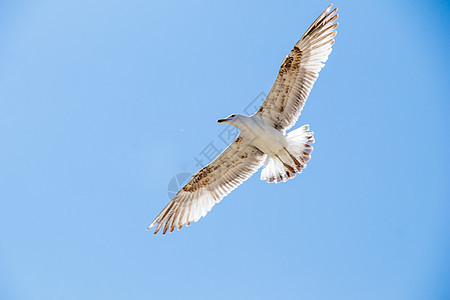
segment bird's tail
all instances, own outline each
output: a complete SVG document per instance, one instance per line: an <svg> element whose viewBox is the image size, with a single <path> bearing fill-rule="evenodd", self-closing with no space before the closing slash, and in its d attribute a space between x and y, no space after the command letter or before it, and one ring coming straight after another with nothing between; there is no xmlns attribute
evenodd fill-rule
<svg viewBox="0 0 450 300"><path fill-rule="evenodd" d="M302 169L306 167L306 163L310 160L313 147L307 143L314 143L313 132L309 130L309 125L305 125L288 133L286 136L288 142L288 146L282 150L279 154L274 157L267 157L261 175L261 180L265 180L268 182L273 182L277 183L282 181L284 182L296 176L296 173L301 173Z"/></svg>

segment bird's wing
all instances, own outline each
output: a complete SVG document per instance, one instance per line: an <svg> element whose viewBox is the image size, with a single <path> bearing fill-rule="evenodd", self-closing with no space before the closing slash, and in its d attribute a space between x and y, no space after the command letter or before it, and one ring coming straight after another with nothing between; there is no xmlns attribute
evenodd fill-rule
<svg viewBox="0 0 450 300"><path fill-rule="evenodd" d="M290 128L296 123L308 96L323 66L332 50L332 47L336 33L335 28L339 25L335 22L338 16L336 7L331 13L331 4L316 20L297 43L282 63L277 77L274 84L262 105L256 114L279 130L284 131Z"/></svg>
<svg viewBox="0 0 450 300"><path fill-rule="evenodd" d="M156 225L155 235L164 225L163 233L164 235L169 228L171 233L175 228L179 229L185 224L189 225L193 221L198 221L201 217L206 215L216 203L220 202L224 197L255 173L262 165L266 155L259 150L248 143L248 140L239 135L234 142L213 161L194 175L191 179L178 193L161 212L146 230Z"/></svg>

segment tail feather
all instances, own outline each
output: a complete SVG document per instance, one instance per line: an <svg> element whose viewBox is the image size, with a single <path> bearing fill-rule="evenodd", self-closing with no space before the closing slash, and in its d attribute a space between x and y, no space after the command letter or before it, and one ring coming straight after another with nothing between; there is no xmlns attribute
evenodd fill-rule
<svg viewBox="0 0 450 300"><path fill-rule="evenodd" d="M296 176L296 173L301 173L303 168L306 168L306 163L310 160L313 147L307 143L314 143L315 141L313 135L315 134L309 130L309 125L305 125L288 133L286 136L288 143L287 147L280 153L274 157L267 157L261 175L261 180L265 180L268 182L284 182Z"/></svg>
<svg viewBox="0 0 450 300"><path fill-rule="evenodd" d="M267 157L261 175L261 180L265 180L268 182L276 182L274 183L284 182L296 176L296 172L293 170L291 171L287 168L283 164L280 159L276 158Z"/></svg>

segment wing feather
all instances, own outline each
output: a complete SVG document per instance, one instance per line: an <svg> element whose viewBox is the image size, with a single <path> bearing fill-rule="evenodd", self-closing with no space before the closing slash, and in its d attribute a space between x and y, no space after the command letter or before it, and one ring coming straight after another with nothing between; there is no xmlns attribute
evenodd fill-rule
<svg viewBox="0 0 450 300"><path fill-rule="evenodd" d="M257 113L264 120L272 124L276 128L284 132L293 126L296 122L314 84L318 77L319 73L331 52L338 23L334 23L338 17L337 13L337 8L331 11L331 4L312 24L283 61L276 79L272 88Z"/></svg>
<svg viewBox="0 0 450 300"><path fill-rule="evenodd" d="M147 229L156 225L155 234L163 227L163 235L169 230L171 233L175 228L181 229L183 225L189 226L192 221L196 222L210 211L215 204L220 202L223 198L257 171L262 165L266 155L256 148L250 145L244 137L238 136L234 142L211 163L196 173L191 179L177 194L161 212Z"/></svg>

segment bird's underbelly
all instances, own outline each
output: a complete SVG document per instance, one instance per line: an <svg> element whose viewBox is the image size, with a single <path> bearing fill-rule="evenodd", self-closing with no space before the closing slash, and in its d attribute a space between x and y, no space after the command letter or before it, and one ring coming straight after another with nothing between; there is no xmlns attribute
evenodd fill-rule
<svg viewBox="0 0 450 300"><path fill-rule="evenodd" d="M287 145L287 141L285 135L271 126L267 126L259 124L259 126L252 128L252 132L242 132L250 139L250 143L261 151L269 156L274 157L280 153Z"/></svg>
<svg viewBox="0 0 450 300"><path fill-rule="evenodd" d="M259 138L255 138L252 142L253 147L254 146L266 154L271 157L274 157L280 153L281 151L285 146L285 145L282 140L272 139L268 139L261 137L257 137Z"/></svg>

